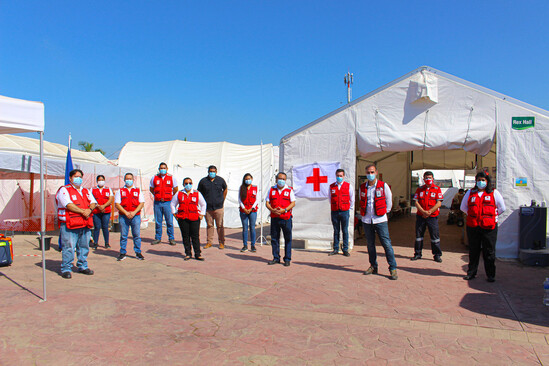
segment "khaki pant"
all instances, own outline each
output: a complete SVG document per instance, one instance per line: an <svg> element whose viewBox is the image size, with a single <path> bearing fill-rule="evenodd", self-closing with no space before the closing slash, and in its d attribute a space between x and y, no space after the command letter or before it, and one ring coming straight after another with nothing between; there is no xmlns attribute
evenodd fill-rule
<svg viewBox="0 0 549 366"><path fill-rule="evenodd" d="M221 244L225 244L223 220L224 212L224 207L216 210L210 210L206 211L207 234L207 243L213 244L214 230L214 220L215 220L219 242Z"/></svg>

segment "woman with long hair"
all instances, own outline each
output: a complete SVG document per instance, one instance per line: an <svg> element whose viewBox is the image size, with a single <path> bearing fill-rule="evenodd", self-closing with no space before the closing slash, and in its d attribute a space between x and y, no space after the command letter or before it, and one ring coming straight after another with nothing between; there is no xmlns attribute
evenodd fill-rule
<svg viewBox="0 0 549 366"><path fill-rule="evenodd" d="M460 209L467 215L466 226L469 248L469 264L465 280L471 280L476 277L481 251L483 256L484 266L488 282L494 282L496 273L495 264L495 250L498 228L497 224L498 220L498 215L505 211L505 205L502 195L496 190L491 187L491 180L489 175L484 172L478 172L475 177L476 184L474 188L468 191L463 198Z"/></svg>
<svg viewBox="0 0 549 366"><path fill-rule="evenodd" d="M240 214L243 230L242 236L243 238L243 247L240 252L246 252L248 249L248 228L249 226L251 248L251 252L256 252L255 244L256 238L255 224L257 217L257 210L259 202L257 198L258 192L257 186L252 185L253 178L250 173L246 173L243 177L239 192L239 198Z"/></svg>

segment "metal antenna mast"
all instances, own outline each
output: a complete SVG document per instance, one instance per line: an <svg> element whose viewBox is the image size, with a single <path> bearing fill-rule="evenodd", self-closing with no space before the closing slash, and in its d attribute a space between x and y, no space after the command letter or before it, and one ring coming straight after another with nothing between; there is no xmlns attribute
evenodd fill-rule
<svg viewBox="0 0 549 366"><path fill-rule="evenodd" d="M347 88L347 103L350 103L352 94L352 90L351 86L353 83L353 73L348 72L344 77L344 83L346 84Z"/></svg>

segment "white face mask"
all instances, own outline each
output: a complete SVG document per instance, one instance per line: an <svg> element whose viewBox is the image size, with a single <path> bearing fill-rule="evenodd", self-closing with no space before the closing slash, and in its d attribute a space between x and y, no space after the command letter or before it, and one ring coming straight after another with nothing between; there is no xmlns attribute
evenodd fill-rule
<svg viewBox="0 0 549 366"><path fill-rule="evenodd" d="M98 187L104 187L105 185L105 181L98 181L97 183Z"/></svg>

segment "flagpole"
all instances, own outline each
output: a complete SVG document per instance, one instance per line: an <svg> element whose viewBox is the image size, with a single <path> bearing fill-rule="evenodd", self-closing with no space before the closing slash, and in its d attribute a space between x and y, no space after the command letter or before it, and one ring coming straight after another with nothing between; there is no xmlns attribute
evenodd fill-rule
<svg viewBox="0 0 549 366"><path fill-rule="evenodd" d="M267 243L266 239L263 235L263 213L264 201L263 180L263 144L261 139L260 146L261 151L260 158L260 165L261 163L260 172L260 193L261 191L260 203L261 207L260 208L260 236L256 241L256 243L259 243L262 247L264 243Z"/></svg>

